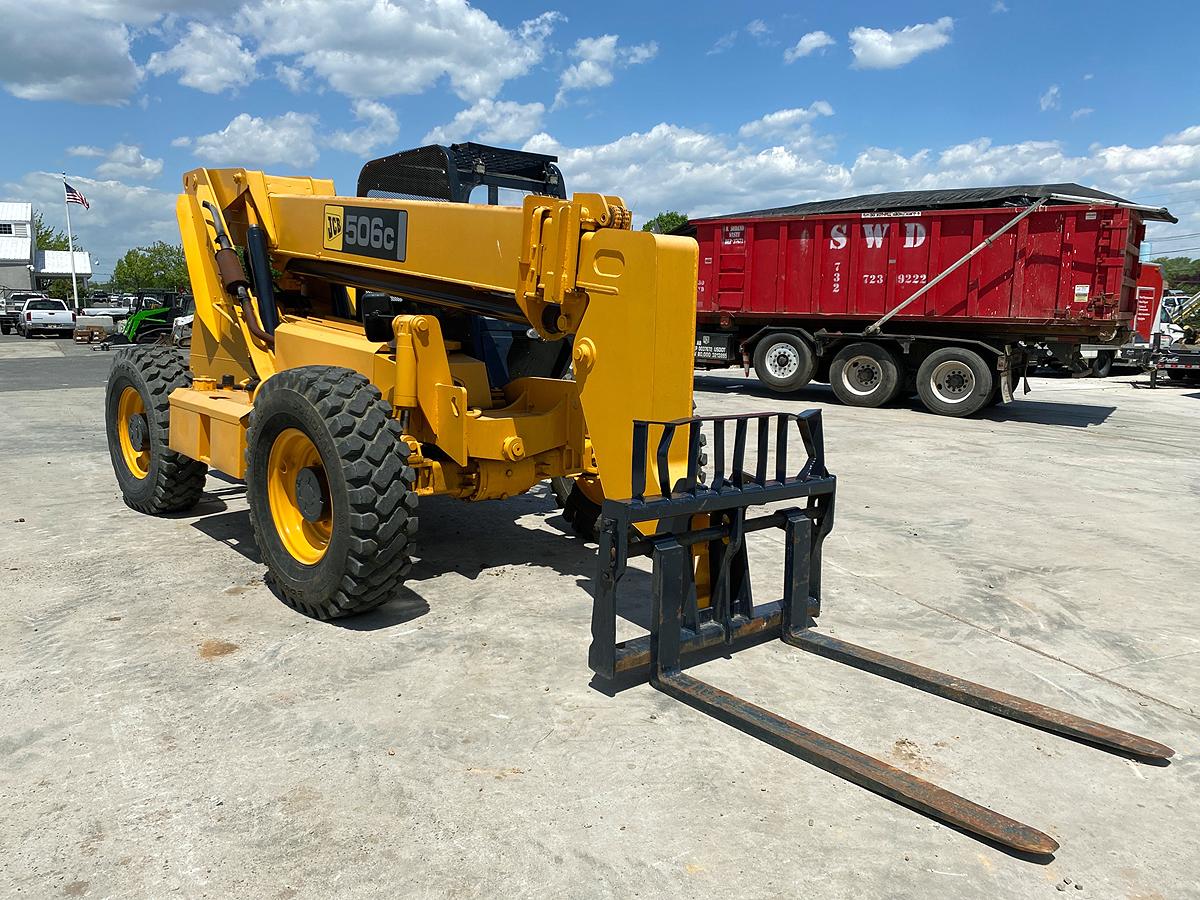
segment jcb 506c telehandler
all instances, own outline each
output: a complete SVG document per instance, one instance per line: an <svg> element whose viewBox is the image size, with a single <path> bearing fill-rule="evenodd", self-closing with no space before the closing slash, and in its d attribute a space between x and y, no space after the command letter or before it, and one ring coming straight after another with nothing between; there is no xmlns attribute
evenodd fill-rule
<svg viewBox="0 0 1200 900"><path fill-rule="evenodd" d="M1043 834L699 681L682 665L774 636L795 646L989 712L1148 761L1173 755L1164 745L819 634L821 543L832 528L835 478L826 471L819 413L693 417L692 373L698 249L690 239L632 231L630 212L618 196L566 193L553 157L462 144L420 148L369 162L360 175L357 196L337 196L331 181L232 169L197 169L186 174L177 210L196 305L189 363L165 346L123 350L108 379L106 419L112 461L127 504L153 515L196 505L209 467L245 481L254 535L276 593L296 609L321 619L364 611L387 600L410 571L419 497L443 493L473 501L511 497L549 479L568 479L567 515L580 530L599 532L599 565L589 661L596 674L615 681L644 677L663 692L853 782L998 844L1026 853L1050 854L1058 844ZM631 556L653 558L652 620L647 636L617 642L617 592ZM754 605L745 544L752 531L780 528L787 542L781 600ZM501 188L525 193L521 207L496 204ZM464 202L476 188L487 188L488 205Z"/></svg>

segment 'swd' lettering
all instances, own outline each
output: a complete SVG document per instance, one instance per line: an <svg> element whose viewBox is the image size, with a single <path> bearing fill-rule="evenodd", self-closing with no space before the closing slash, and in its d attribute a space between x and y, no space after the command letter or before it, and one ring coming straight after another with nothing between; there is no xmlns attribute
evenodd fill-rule
<svg viewBox="0 0 1200 900"><path fill-rule="evenodd" d="M863 223L862 228L865 243L868 248L882 248L889 229L889 224ZM904 247L910 249L922 246L927 238L927 228L921 223L909 222L904 224ZM831 227L829 233L829 248L834 251L846 248L848 241L848 224L838 224Z"/></svg>

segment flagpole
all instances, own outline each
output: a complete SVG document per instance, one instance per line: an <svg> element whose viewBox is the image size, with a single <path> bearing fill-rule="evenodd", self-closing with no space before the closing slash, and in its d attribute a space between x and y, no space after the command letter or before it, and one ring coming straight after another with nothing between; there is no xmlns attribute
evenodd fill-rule
<svg viewBox="0 0 1200 900"><path fill-rule="evenodd" d="M64 209L65 211L71 268L72 281L74 305L75 309L79 310L79 303L76 274L76 270L73 246L73 238L69 210L69 204L67 198L67 185L64 172L62 177L64 192Z"/></svg>

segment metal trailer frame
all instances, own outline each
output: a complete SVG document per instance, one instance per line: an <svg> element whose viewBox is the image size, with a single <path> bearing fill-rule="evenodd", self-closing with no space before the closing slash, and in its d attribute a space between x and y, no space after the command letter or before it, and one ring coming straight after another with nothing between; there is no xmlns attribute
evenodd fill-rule
<svg viewBox="0 0 1200 900"><path fill-rule="evenodd" d="M978 709L1142 761L1163 763L1175 752L1159 743L817 632L815 624L821 610L821 551L832 526L837 479L826 470L820 412L800 412L686 418L668 422L634 422L632 498L604 501L589 664L600 678L615 683L641 677L669 696L818 767L975 836L1021 854L1042 857L1054 853L1059 843L1043 832L995 812L713 686L684 671L716 647L727 653L773 636L794 647ZM751 532L781 528L786 540L782 601L753 605L745 540ZM649 635L617 643L618 588L630 558L645 555L653 560ZM677 436L688 443L687 477L670 485L665 463ZM705 428L711 431L714 474L707 483L703 472ZM753 421L757 453L755 472L743 470ZM748 518L750 508L794 501L803 503ZM788 463L797 435L806 458L799 467ZM658 522L653 535L643 538L636 526ZM730 426L733 430L732 465L725 467ZM657 472L657 496L647 496L647 483Z"/></svg>

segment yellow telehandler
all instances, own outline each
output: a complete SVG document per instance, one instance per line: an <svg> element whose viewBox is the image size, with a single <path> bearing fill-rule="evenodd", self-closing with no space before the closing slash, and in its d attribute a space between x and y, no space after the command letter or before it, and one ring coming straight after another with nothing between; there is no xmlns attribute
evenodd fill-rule
<svg viewBox="0 0 1200 900"><path fill-rule="evenodd" d="M682 667L770 637L980 709L1144 760L1166 760L1174 751L1160 744L818 633L821 546L833 523L835 479L826 469L819 412L694 417L691 399L698 252L693 240L631 230L631 212L616 195L567 194L554 157L471 144L409 150L366 163L354 196L338 196L331 181L232 169L197 169L185 174L176 209L196 304L189 361L167 347L125 348L113 364L105 396L111 460L127 505L152 515L185 510L198 503L209 467L245 481L254 536L277 596L306 615L325 619L365 611L391 598L411 568L419 497L445 493L470 501L505 499L552 480L577 531L598 536L599 555L589 660L592 670L614 684L647 678L658 689L832 773L991 841L1023 853L1050 855L1059 845L1048 836L699 681ZM751 595L746 536L768 527L782 530L786 546L782 599L755 605ZM632 556L653 558L650 633L617 641L618 588ZM524 195L520 206L499 205L501 190ZM487 204L468 201L486 190Z"/></svg>

